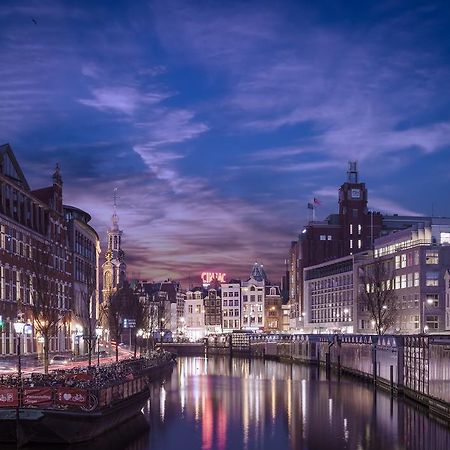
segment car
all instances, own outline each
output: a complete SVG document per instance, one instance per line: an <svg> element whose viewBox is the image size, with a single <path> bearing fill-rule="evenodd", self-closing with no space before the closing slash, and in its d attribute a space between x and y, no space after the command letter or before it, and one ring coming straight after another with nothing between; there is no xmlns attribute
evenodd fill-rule
<svg viewBox="0 0 450 450"><path fill-rule="evenodd" d="M50 364L67 364L72 361L72 357L65 355L56 355L52 357L50 361Z"/></svg>

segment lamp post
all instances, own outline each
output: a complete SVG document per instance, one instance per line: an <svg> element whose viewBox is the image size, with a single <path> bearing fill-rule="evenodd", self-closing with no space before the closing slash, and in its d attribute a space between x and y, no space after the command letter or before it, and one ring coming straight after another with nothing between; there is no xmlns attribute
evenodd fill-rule
<svg viewBox="0 0 450 450"><path fill-rule="evenodd" d="M20 416L19 418L20 395L20 391L22 384L21 356L21 336L24 331L25 323L23 319L19 313L17 320L13 323L16 335L17 341L18 368L18 384L17 395L16 418L16 436L17 446L19 446L19 439L20 435L19 428L19 424Z"/></svg>
<svg viewBox="0 0 450 450"><path fill-rule="evenodd" d="M422 304L422 327L423 333L427 333L429 329L428 325L426 325L425 315L426 307L427 305L431 306L433 303L433 299L428 298L425 303L424 301Z"/></svg>
<svg viewBox="0 0 450 450"><path fill-rule="evenodd" d="M161 318L160 336L160 344L162 350L163 345L164 327L165 317Z"/></svg>
<svg viewBox="0 0 450 450"><path fill-rule="evenodd" d="M96 329L97 347L97 366L101 365L100 364L100 337L101 337L103 332L103 328L101 326L97 326Z"/></svg>
<svg viewBox="0 0 450 450"><path fill-rule="evenodd" d="M136 333L136 338L140 337L139 338L139 356L143 355L142 354L142 338L144 335L144 331L142 329L138 329Z"/></svg>

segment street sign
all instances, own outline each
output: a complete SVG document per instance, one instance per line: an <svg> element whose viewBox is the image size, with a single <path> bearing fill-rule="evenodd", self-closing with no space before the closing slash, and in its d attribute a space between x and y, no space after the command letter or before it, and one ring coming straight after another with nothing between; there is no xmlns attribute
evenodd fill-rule
<svg viewBox="0 0 450 450"><path fill-rule="evenodd" d="M129 319L125 318L124 321L124 328L135 328L136 326L136 320L134 319Z"/></svg>

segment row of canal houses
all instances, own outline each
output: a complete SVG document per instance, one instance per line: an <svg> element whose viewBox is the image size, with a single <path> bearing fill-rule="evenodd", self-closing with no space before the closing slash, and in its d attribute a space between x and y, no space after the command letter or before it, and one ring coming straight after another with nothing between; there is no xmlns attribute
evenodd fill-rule
<svg viewBox="0 0 450 450"><path fill-rule="evenodd" d="M283 304L279 286L269 283L262 264L254 263L249 278L244 281L233 279L223 283L213 280L208 284L182 291L179 283L169 280L160 283L136 282L134 287L141 299L145 299L150 303L152 329L157 332L162 331L196 341L207 335L225 332L228 333L236 330L273 332L288 331L289 321L289 311L288 306Z"/></svg>

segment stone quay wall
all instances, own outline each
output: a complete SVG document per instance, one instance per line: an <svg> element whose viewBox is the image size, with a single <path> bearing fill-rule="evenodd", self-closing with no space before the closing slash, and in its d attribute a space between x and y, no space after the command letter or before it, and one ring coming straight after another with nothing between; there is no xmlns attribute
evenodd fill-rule
<svg viewBox="0 0 450 450"><path fill-rule="evenodd" d="M387 335L381 336L369 335L266 334L232 333L210 336L205 341L207 354L227 354L231 356L261 357L322 366L328 371L334 371L351 374L365 379L381 387L389 390L394 394L407 396L423 404L433 413L450 422L450 335Z"/></svg>

